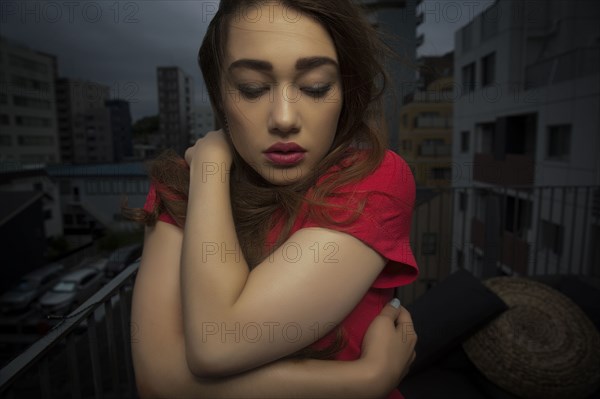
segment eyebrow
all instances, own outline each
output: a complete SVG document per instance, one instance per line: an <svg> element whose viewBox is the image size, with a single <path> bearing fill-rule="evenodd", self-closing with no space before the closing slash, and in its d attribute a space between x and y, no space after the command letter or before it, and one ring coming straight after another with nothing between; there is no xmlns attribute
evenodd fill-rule
<svg viewBox="0 0 600 399"><path fill-rule="evenodd" d="M339 67L338 63L330 57L320 56L313 57L307 57L298 59L294 68L299 71L306 71L325 65L332 65L338 69ZM230 71L236 68L246 68L264 72L269 72L273 70L273 66L270 62L252 59L240 59L232 62L228 69Z"/></svg>

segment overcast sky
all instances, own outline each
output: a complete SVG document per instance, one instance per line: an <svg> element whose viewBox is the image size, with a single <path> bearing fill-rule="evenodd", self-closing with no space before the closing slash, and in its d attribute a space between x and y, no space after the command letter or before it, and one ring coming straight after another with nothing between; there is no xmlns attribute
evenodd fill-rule
<svg viewBox="0 0 600 399"><path fill-rule="evenodd" d="M133 120L158 113L156 78L156 66L177 65L194 78L197 104L208 101L197 62L197 53L208 23L218 7L218 1L185 0L103 1L40 1L0 0L0 11L1 35L20 42L33 49L56 55L58 60L59 76L84 79L111 86L111 97L123 98L131 102ZM453 49L454 32L491 4L495 0L425 0L419 8L425 15L425 21L416 31L425 34L425 44L418 49L418 55L441 55Z"/></svg>

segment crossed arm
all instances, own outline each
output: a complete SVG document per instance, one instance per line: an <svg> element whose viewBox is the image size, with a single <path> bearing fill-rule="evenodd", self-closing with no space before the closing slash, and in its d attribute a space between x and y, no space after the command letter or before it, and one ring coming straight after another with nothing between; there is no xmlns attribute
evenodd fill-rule
<svg viewBox="0 0 600 399"><path fill-rule="evenodd" d="M226 157L220 156L218 150L197 153L190 167L190 186L182 252L181 273L184 331L188 363L192 372L201 377L230 375L255 368L300 350L322 337L347 316L362 298L385 265L385 259L377 252L351 235L323 228L302 229L294 234L271 256L249 272L236 235L230 201L229 173L207 173L207 164L215 168L229 168ZM312 248L323 248L327 243L336 247L335 262L316 256ZM292 325L297 327L293 339L289 339L283 327ZM240 339L235 330L251 334L253 339Z"/></svg>
<svg viewBox="0 0 600 399"><path fill-rule="evenodd" d="M268 398L301 397L324 397L339 398L356 397L375 398L385 396L397 385L413 354L414 336L403 337L400 325L412 322L406 309L395 310L387 305L382 315L374 320L363 341L363 354L357 361L291 360L280 360L244 373L222 378L200 378L191 373L186 362L186 346L184 341L180 285L180 257L183 235L179 228L159 221L155 228L147 228L141 264L136 280L132 305L132 352L138 392L141 398L255 397Z"/></svg>

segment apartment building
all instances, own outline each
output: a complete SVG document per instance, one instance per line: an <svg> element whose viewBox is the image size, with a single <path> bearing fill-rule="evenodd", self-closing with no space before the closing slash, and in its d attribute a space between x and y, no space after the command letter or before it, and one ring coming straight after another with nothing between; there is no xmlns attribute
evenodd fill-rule
<svg viewBox="0 0 600 399"><path fill-rule="evenodd" d="M174 149L183 156L185 150L189 147L192 142L193 118L193 101L194 97L193 88L193 79L177 67L157 67L157 75L159 106L159 127L160 131L165 137L165 143L166 147Z"/></svg>
<svg viewBox="0 0 600 399"><path fill-rule="evenodd" d="M454 81L452 75L453 62L452 53L441 56L432 56L420 58L419 82L422 87L405 97L404 103L400 113L400 125L398 134L400 138L398 152L409 164L415 177L416 185L422 187L446 187L450 185L451 179L452 106Z"/></svg>
<svg viewBox="0 0 600 399"><path fill-rule="evenodd" d="M113 153L114 162L121 162L129 160L133 157L132 119L130 109L130 103L127 101L119 99L105 101L105 105L109 112L110 118L110 128L112 133Z"/></svg>
<svg viewBox="0 0 600 399"><path fill-rule="evenodd" d="M60 78L56 83L57 108L61 155L61 162L71 164L76 164L106 162L114 162L113 135L111 128L110 111L105 104L109 97L110 90L108 86L94 82L76 79Z"/></svg>
<svg viewBox="0 0 600 399"><path fill-rule="evenodd" d="M600 194L598 187L600 180L600 3L587 1L522 1L499 0L455 33L455 68L457 79L455 88L452 186L459 191L458 200L454 202L454 266L471 268L477 275L518 274L578 273L599 275L600 258ZM459 241L459 231L465 231L468 244Z"/></svg>
<svg viewBox="0 0 600 399"><path fill-rule="evenodd" d="M0 36L0 162L14 162L22 164L45 164L56 163L60 161L59 143L57 129L55 86L57 71L56 56L36 51L6 38Z"/></svg>

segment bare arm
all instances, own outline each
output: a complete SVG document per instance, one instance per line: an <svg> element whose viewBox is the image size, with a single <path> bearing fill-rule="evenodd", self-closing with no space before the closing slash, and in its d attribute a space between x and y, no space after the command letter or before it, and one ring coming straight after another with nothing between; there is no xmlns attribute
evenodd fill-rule
<svg viewBox="0 0 600 399"><path fill-rule="evenodd" d="M280 249L250 272L236 236L231 207L228 174L221 172L230 165L224 153L226 144L219 132L211 132L201 142L193 158L202 160L191 164L190 173L191 177L187 217L183 241L181 273L184 332L189 367L198 376L220 376L242 372L281 358L309 345L323 336L346 317L365 294L385 264L385 259L361 241L347 234L322 228L303 229L293 235ZM336 250L334 263L322 256L314 256L315 245L323 250L328 244ZM253 339L239 339L235 330L253 332ZM298 331L291 340L284 329L291 324Z"/></svg>
<svg viewBox="0 0 600 399"><path fill-rule="evenodd" d="M394 312L390 306L386 307L387 317L377 318L365 337L362 359L350 362L307 360L298 361L288 360L278 361L244 373L224 378L201 379L193 375L187 367L182 321L179 276L179 259L183 234L177 227L159 221L155 227L147 229L141 264L136 280L132 306L132 352L138 389L141 397L188 398L208 397L265 398L304 397L383 397L396 386L405 371L413 353L415 335L410 335L407 340L402 337L400 328L393 325ZM398 325L410 322L410 315L402 308Z"/></svg>

